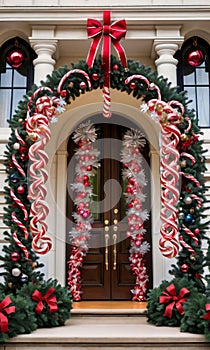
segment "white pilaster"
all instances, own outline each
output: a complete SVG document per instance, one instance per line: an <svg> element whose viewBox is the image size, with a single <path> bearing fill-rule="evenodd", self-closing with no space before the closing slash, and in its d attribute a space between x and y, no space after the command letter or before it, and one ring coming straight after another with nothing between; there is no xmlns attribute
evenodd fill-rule
<svg viewBox="0 0 210 350"><path fill-rule="evenodd" d="M51 75L54 69L55 61L52 57L53 55L56 51L57 44L57 40L31 40L31 45L35 51L38 56L33 62L34 64L34 83L38 85L39 85L41 80L45 80L47 75Z"/></svg>
<svg viewBox="0 0 210 350"><path fill-rule="evenodd" d="M47 75L51 75L54 69L55 61L52 56L56 53L58 40L55 37L55 26L45 26L41 25L39 26L34 26L32 29L32 35L29 39L32 47L35 51L38 57L33 61L34 65L34 73L35 71L34 80L35 84L39 85L41 80L45 80Z"/></svg>
<svg viewBox="0 0 210 350"><path fill-rule="evenodd" d="M158 75L169 79L168 80L172 86L177 86L177 81L176 66L178 62L174 57L175 54L184 40L182 36L180 36L180 26L171 26L167 27L163 26L156 26L156 38L154 41L154 48L155 52L158 57L155 61L157 67Z"/></svg>

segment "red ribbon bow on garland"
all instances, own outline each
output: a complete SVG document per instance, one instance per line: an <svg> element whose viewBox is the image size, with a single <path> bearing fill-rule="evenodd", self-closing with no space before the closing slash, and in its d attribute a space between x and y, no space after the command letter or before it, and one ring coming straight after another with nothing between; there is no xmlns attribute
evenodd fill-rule
<svg viewBox="0 0 210 350"><path fill-rule="evenodd" d="M206 314L202 317L206 320L210 320L210 304L206 304L205 309L206 307L207 314Z"/></svg>
<svg viewBox="0 0 210 350"><path fill-rule="evenodd" d="M14 306L7 307L12 303L10 297L6 297L0 304L0 332L3 333L8 331L9 330L8 325L8 319L4 314L4 313L9 314L14 313L16 311L16 307Z"/></svg>
<svg viewBox="0 0 210 350"><path fill-rule="evenodd" d="M32 299L36 301L38 301L38 303L35 309L35 311L39 314L41 313L44 307L43 301L46 302L50 309L50 313L56 312L58 309L56 296L51 296L55 289L53 287L49 288L49 289L44 296L37 290L36 289L32 295Z"/></svg>
<svg viewBox="0 0 210 350"><path fill-rule="evenodd" d="M161 292L166 296L160 296L159 299L160 304L167 304L163 316L165 316L169 318L172 318L172 313L174 306L175 306L180 314L181 315L185 314L184 313L184 310L182 304L183 303L187 301L187 297L189 297L190 291L186 288L182 288L178 296L176 294L176 289L174 284L170 284L166 289L167 292Z"/></svg>
<svg viewBox="0 0 210 350"><path fill-rule="evenodd" d="M127 65L125 52L123 48L119 42L119 40L125 37L126 31L126 24L125 20L118 20L110 24L110 11L103 11L103 22L104 20L103 26L98 20L92 19L87 19L87 30L88 38L94 38L90 48L87 58L86 62L89 67L93 67L94 60L101 40L103 35L103 41L102 54L103 64L105 75L104 82L104 86L109 87L110 83L110 67L111 45L111 41L119 56L124 67L128 66Z"/></svg>

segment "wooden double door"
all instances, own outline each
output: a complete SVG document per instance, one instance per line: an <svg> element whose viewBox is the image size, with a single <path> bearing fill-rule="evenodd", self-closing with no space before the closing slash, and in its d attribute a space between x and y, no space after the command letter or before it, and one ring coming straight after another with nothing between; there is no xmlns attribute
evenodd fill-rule
<svg viewBox="0 0 210 350"><path fill-rule="evenodd" d="M131 300L131 291L135 282L135 278L131 269L129 257L130 242L126 235L128 229L128 225L126 215L126 207L125 196L123 195L126 185L123 181L122 176L122 164L120 160L122 148L122 138L127 128L114 124L96 124L98 137L97 146L100 151L100 161L101 165L98 169L93 182L95 200L93 204L92 211L94 217L93 228L89 244L89 250L84 262L81 272L82 276L82 300ZM148 288L152 288L152 270L151 251L145 255L145 262L149 277ZM72 213L74 209L71 196L67 195L67 217L71 218ZM150 219L144 224L147 231L145 239L151 244L150 223ZM68 147L69 161L73 154L74 146L70 137ZM149 146L147 144L144 150L144 157L149 164ZM71 165L68 175L68 183L72 181L73 174ZM146 189L148 202L150 191L150 182L148 177L148 184ZM70 253L71 247L67 243L67 260ZM67 230L70 230L68 223ZM71 221L67 219L67 223Z"/></svg>

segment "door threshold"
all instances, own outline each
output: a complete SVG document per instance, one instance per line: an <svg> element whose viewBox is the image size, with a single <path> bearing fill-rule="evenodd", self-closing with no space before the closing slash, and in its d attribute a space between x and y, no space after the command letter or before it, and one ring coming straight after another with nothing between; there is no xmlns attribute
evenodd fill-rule
<svg viewBox="0 0 210 350"><path fill-rule="evenodd" d="M97 315L118 315L116 314L123 315L145 315L147 312L147 302L122 301L81 301L79 302L73 302L71 313L72 314L83 314L88 315L86 314Z"/></svg>

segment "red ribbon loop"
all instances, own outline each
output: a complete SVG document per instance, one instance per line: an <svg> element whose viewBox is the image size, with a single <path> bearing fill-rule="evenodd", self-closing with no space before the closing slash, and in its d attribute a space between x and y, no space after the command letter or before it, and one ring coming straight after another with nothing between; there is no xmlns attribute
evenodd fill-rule
<svg viewBox="0 0 210 350"><path fill-rule="evenodd" d="M4 313L9 314L14 313L16 310L15 306L12 306L8 307L12 302L10 298L11 297L6 297L0 304L0 332L3 333L8 331L9 330L8 325L8 319L4 314Z"/></svg>
<svg viewBox="0 0 210 350"><path fill-rule="evenodd" d="M163 316L165 316L169 318L172 318L172 314L174 306L175 306L180 314L181 315L185 314L184 313L184 310L182 304L183 303L187 301L187 297L189 296L190 292L187 288L182 288L180 291L179 295L176 295L176 289L174 284L170 284L166 289L167 290L161 293L164 294L164 296L160 296L159 299L160 304L167 304Z"/></svg>
<svg viewBox="0 0 210 350"><path fill-rule="evenodd" d="M207 313L202 317L206 320L210 320L210 304L206 304L206 306L205 306Z"/></svg>
<svg viewBox="0 0 210 350"><path fill-rule="evenodd" d="M35 311L39 314L41 313L44 307L44 305L43 301L46 302L50 309L50 313L56 312L58 309L56 296L51 296L55 289L52 286L46 293L43 297L41 293L37 290L36 289L32 295L32 299L36 301L38 301L38 303L35 309Z"/></svg>
<svg viewBox="0 0 210 350"><path fill-rule="evenodd" d="M119 40L125 37L126 31L126 24L125 20L120 20L116 21L112 24L110 24L110 11L104 11L103 15L104 21L103 25L98 21L94 19L87 19L87 30L88 38L94 38L90 48L87 58L86 62L89 67L93 66L94 61L98 48L100 42L103 35L104 38L102 50L102 56L104 69L105 73L104 86L109 87L109 76L110 68L110 47L112 42L119 56L124 67L128 66L127 65L126 56L123 47L120 45Z"/></svg>

